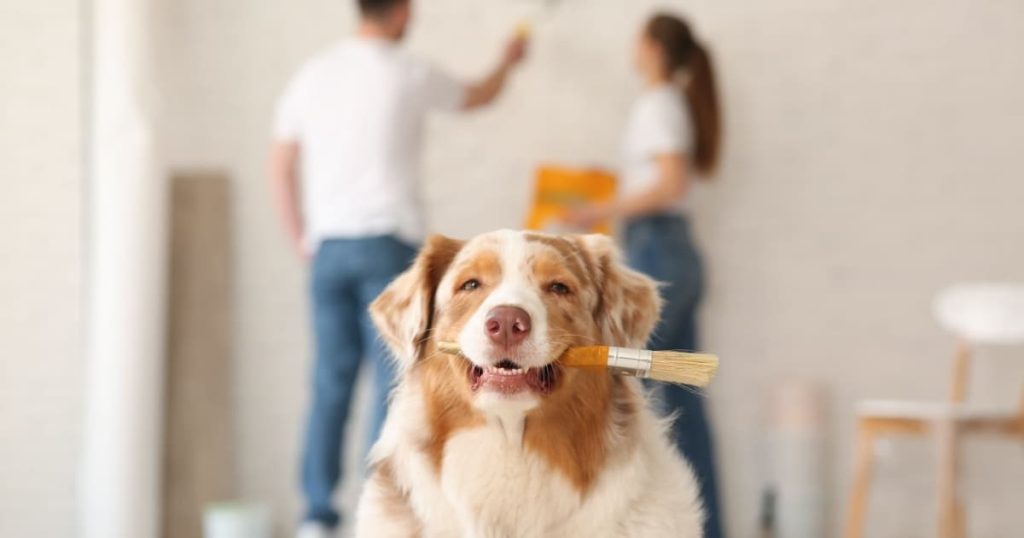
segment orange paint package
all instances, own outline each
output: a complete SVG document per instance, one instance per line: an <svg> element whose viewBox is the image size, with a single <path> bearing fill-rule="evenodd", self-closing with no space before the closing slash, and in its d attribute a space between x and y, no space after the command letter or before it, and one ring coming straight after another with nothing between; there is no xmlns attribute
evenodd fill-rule
<svg viewBox="0 0 1024 538"><path fill-rule="evenodd" d="M589 230L575 230L565 224L562 220L563 215L572 207L612 201L616 193L616 176L604 170L575 168L553 165L542 165L536 170L534 197L525 225L526 229L553 233L576 232L585 232L611 234L612 222L600 222Z"/></svg>

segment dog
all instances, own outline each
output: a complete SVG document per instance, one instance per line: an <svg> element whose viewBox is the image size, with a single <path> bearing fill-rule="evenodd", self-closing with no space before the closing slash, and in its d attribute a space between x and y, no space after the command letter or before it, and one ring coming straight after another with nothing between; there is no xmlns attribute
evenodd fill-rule
<svg viewBox="0 0 1024 538"><path fill-rule="evenodd" d="M400 376L381 437L370 453L373 470L363 490L356 516L357 538L700 538L703 513L695 477L666 437L667 424L653 413L639 381L601 371L561 367L556 359L570 346L599 344L643 348L658 319L661 301L654 281L625 267L611 238L598 235L561 236L500 230L464 242L439 236L430 237L412 267L393 282L371 306L371 315L380 333L399 361ZM442 340L459 343L463 356L441 354L436 347Z"/></svg>

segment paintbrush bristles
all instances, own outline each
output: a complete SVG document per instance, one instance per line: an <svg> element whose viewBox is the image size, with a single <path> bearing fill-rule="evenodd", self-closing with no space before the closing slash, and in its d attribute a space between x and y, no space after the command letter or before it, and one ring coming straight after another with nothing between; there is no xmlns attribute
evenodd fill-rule
<svg viewBox="0 0 1024 538"><path fill-rule="evenodd" d="M667 351L654 351L652 360L650 378L661 381L700 387L705 387L711 382L718 368L718 359L715 355Z"/></svg>

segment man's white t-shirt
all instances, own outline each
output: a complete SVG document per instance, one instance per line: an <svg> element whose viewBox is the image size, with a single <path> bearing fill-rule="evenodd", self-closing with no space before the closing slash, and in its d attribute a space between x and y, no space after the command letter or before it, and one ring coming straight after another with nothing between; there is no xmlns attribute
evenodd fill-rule
<svg viewBox="0 0 1024 538"><path fill-rule="evenodd" d="M314 250L324 239L362 237L391 234L413 243L422 240L424 226L420 196L419 170L425 117L430 110L457 110L464 101L464 86L451 76L406 52L394 43L383 40L352 38L343 41L308 61L290 83L277 105L274 134L278 141L296 142L300 145L303 200L307 244Z"/></svg>
<svg viewBox="0 0 1024 538"><path fill-rule="evenodd" d="M680 89L674 85L664 85L644 92L634 104L628 122L623 147L623 156L621 174L621 191L624 196L647 190L657 179L658 171L656 156L673 153L691 154L693 142L691 118ZM674 206L682 211L686 205L686 196L684 193Z"/></svg>

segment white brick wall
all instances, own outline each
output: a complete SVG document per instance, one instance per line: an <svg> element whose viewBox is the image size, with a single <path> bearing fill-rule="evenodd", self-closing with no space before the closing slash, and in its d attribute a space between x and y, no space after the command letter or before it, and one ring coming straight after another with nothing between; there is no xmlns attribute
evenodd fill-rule
<svg viewBox="0 0 1024 538"><path fill-rule="evenodd" d="M74 526L74 473L80 441L82 356L80 352L81 254L80 208L82 189L80 119L79 2L68 0L5 2L0 9L0 214L0 537L72 537Z"/></svg>

